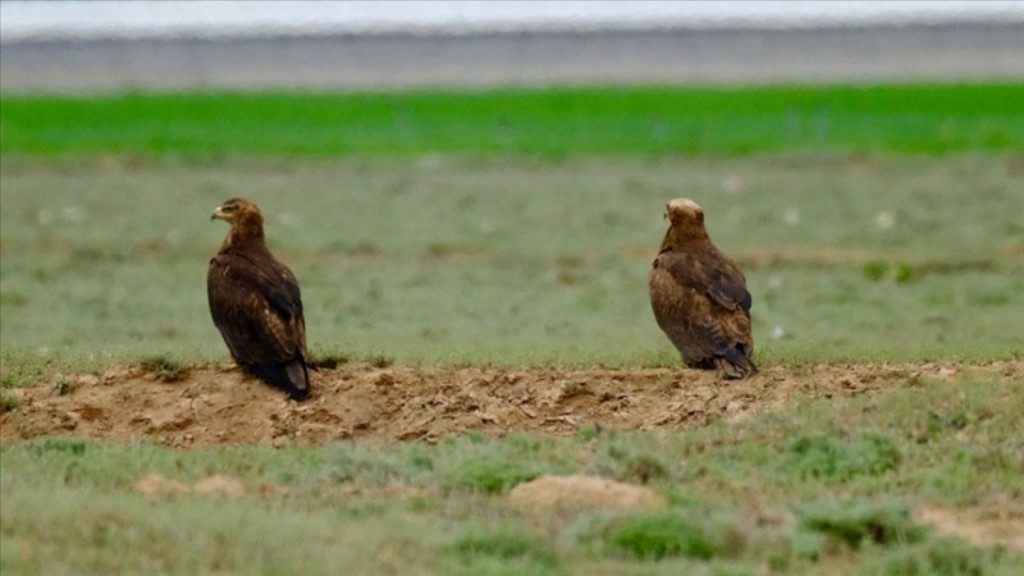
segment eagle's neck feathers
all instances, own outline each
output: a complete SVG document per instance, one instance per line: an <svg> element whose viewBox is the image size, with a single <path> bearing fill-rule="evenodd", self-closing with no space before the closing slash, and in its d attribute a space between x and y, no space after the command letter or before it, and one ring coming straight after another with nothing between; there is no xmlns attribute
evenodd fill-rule
<svg viewBox="0 0 1024 576"><path fill-rule="evenodd" d="M238 220L231 223L231 227L221 246L220 252L224 252L232 248L237 249L241 248L252 249L266 249L263 228L262 218L257 214L242 215Z"/></svg>
<svg viewBox="0 0 1024 576"><path fill-rule="evenodd" d="M698 225L674 224L667 230L660 248L660 252L676 250L680 250L689 245L710 241L709 238L703 226Z"/></svg>

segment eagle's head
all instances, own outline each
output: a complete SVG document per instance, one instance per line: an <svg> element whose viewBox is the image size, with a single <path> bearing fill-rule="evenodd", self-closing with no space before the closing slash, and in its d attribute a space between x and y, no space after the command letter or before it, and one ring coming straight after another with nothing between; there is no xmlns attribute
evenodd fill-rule
<svg viewBox="0 0 1024 576"><path fill-rule="evenodd" d="M700 206L692 200L685 198L676 198L666 203L665 216L671 223L670 231L674 231L674 236L681 238L706 238L707 234L704 224L704 213Z"/></svg>
<svg viewBox="0 0 1024 576"><path fill-rule="evenodd" d="M665 217L671 221L673 225L685 224L703 226L704 214L700 206L695 202L687 198L677 198L670 201L666 204Z"/></svg>
<svg viewBox="0 0 1024 576"><path fill-rule="evenodd" d="M243 198L232 198L215 208L210 217L211 220L221 219L232 225L226 243L231 243L233 236L240 240L244 238L263 239L263 219L260 209L255 203Z"/></svg>
<svg viewBox="0 0 1024 576"><path fill-rule="evenodd" d="M262 216L259 207L254 203L248 200L241 198L231 198L216 208L214 210L210 217L211 220L220 219L232 224L256 219L262 222Z"/></svg>

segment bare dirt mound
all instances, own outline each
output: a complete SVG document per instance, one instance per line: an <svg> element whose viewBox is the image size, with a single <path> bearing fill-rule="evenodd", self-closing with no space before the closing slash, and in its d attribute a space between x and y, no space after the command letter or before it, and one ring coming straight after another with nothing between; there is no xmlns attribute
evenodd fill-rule
<svg viewBox="0 0 1024 576"><path fill-rule="evenodd" d="M512 506L522 509L549 511L556 508L562 514L574 511L593 509L627 509L632 508L656 510L667 507L667 501L662 495L647 487L633 485L595 476L576 475L564 476L546 475L530 481L519 484L508 493L507 500Z"/></svg>
<svg viewBox="0 0 1024 576"><path fill-rule="evenodd" d="M964 509L954 509L935 507L929 507L919 510L916 515L918 520L929 525L941 534L963 539L977 546L1002 545L1015 552L1024 553L1024 503L1003 501Z"/></svg>
<svg viewBox="0 0 1024 576"><path fill-rule="evenodd" d="M889 388L918 385L924 379L946 379L974 371L996 378L1024 378L1024 360L973 364L935 363L905 365L821 365L792 369L775 366L743 381L720 381L714 374L684 369L586 369L451 367L419 368L354 363L315 373L313 396L301 404L230 367L193 366L179 381L165 382L161 373L134 367L114 367L101 374L62 376L36 386L14 390L18 407L0 416L0 438L3 442L48 435L101 438L125 443L144 439L175 447L195 447L216 444L312 444L344 439L386 442L416 440L432 442L446 435L476 430L496 437L517 430L569 435L586 426L635 430L700 426L721 419L737 419L776 408L799 399L856 395Z"/></svg>

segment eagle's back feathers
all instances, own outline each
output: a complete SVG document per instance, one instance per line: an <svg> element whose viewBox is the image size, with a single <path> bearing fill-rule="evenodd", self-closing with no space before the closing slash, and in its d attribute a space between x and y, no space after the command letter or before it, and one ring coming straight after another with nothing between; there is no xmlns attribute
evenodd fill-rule
<svg viewBox="0 0 1024 576"><path fill-rule="evenodd" d="M690 367L719 368L727 377L740 377L755 371L750 316L752 298L745 285L745 278L734 261L716 248L703 229L703 213L692 203L684 205L688 210L696 209L698 218L671 213L672 203L668 206L673 220L650 272L649 289L652 308L657 322Z"/></svg>
<svg viewBox="0 0 1024 576"><path fill-rule="evenodd" d="M294 274L271 254L263 241L261 226L257 237L237 233L235 222L231 222L232 229L217 255L210 260L208 271L208 296L211 315L232 356L240 366L268 383L287 390L295 399L305 397L310 390L306 358L305 325L300 290Z"/></svg>

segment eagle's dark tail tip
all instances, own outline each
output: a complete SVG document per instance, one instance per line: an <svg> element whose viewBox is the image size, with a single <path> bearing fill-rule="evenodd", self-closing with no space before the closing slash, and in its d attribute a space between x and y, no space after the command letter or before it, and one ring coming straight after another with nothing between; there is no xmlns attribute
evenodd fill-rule
<svg viewBox="0 0 1024 576"><path fill-rule="evenodd" d="M309 385L308 370L304 359L299 357L285 364L257 364L250 367L253 374L268 383L287 392L294 400L303 400L309 396Z"/></svg>

